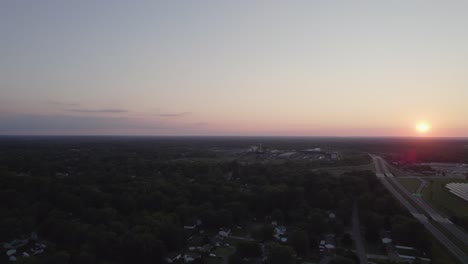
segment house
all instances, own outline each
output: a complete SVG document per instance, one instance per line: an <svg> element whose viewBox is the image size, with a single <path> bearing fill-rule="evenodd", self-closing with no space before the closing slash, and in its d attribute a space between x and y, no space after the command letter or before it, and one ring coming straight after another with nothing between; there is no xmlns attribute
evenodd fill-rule
<svg viewBox="0 0 468 264"><path fill-rule="evenodd" d="M171 263L173 263L182 258L182 255L179 253L172 253L174 254L169 254L166 258L166 262Z"/></svg>
<svg viewBox="0 0 468 264"><path fill-rule="evenodd" d="M387 237L385 237L381 239L383 244L388 244L392 243L392 239Z"/></svg>
<svg viewBox="0 0 468 264"><path fill-rule="evenodd" d="M200 219L196 219L198 220L194 221L191 223L187 225L184 225L184 229L193 230L195 229L202 224L202 221Z"/></svg>
<svg viewBox="0 0 468 264"><path fill-rule="evenodd" d="M225 228L221 228L219 232L218 233L220 236L225 237L229 236L231 232L231 229Z"/></svg>
<svg viewBox="0 0 468 264"><path fill-rule="evenodd" d="M278 226L274 228L275 235L281 236L279 235L285 235L286 231L287 230L285 226Z"/></svg>
<svg viewBox="0 0 468 264"><path fill-rule="evenodd" d="M329 251L331 251L335 249L335 245L331 244L325 244L325 248Z"/></svg>
<svg viewBox="0 0 468 264"><path fill-rule="evenodd" d="M191 253L187 254L186 253L183 257L185 263L193 262L195 259L200 257L201 256Z"/></svg>
<svg viewBox="0 0 468 264"><path fill-rule="evenodd" d="M335 235L333 234L329 234L325 236L325 246L324 244L325 250L329 253L333 253L335 249Z"/></svg>
<svg viewBox="0 0 468 264"><path fill-rule="evenodd" d="M25 239L19 240L21 239L16 239L9 243L4 243L3 246L6 249L16 249L24 246L29 243L29 239Z"/></svg>
<svg viewBox="0 0 468 264"><path fill-rule="evenodd" d="M202 252L209 252L213 247L213 245L209 244L205 244L204 246L200 247L198 247L198 250Z"/></svg>
<svg viewBox="0 0 468 264"><path fill-rule="evenodd" d="M325 240L321 240L319 244L319 250L321 253L325 251Z"/></svg>
<svg viewBox="0 0 468 264"><path fill-rule="evenodd" d="M278 240L284 243L285 241L286 243L288 239L287 238L285 235L286 233L286 227L284 226L277 226L276 228L275 226L274 233L276 234L272 235Z"/></svg>
<svg viewBox="0 0 468 264"><path fill-rule="evenodd" d="M324 253L331 254L334 252L335 248L335 238L333 234L328 234L330 235L326 235L324 240L321 240L319 244L319 249L320 253Z"/></svg>
<svg viewBox="0 0 468 264"><path fill-rule="evenodd" d="M46 247L46 245L42 243L36 243L35 242L34 247L31 248L31 252L34 253L31 255L35 255L43 253Z"/></svg>
<svg viewBox="0 0 468 264"><path fill-rule="evenodd" d="M419 252L413 247L395 245L396 254L397 253L399 258L412 262L416 260L417 259L423 260L425 262L430 263L431 260L428 258L421 257L419 256Z"/></svg>

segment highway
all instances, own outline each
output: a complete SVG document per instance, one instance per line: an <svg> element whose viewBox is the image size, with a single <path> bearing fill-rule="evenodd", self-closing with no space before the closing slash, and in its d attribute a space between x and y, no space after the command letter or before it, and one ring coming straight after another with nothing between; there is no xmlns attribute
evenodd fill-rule
<svg viewBox="0 0 468 264"><path fill-rule="evenodd" d="M448 231L456 237L459 238L463 238L459 240L465 242L464 238L466 236L459 228L436 212L431 208L421 199L415 199L394 177L387 167L389 165L380 157L375 155L371 155L375 168L377 177L392 195L405 207L417 220L424 225L429 232L442 244L462 263L468 263L468 256L440 230L430 222L426 215L427 214L435 221L436 221ZM411 200L417 205L418 209L408 201ZM407 197L405 197L400 193L404 193Z"/></svg>
<svg viewBox="0 0 468 264"><path fill-rule="evenodd" d="M381 163L383 168L386 175L391 175L390 180L398 188L404 193L425 213L433 220L437 222L441 225L455 237L464 243L468 249L468 234L459 228L448 219L441 215L430 206L426 203L422 197L415 197L397 180L390 174L388 167L391 166L382 159L381 157L378 158Z"/></svg>
<svg viewBox="0 0 468 264"><path fill-rule="evenodd" d="M427 181L423 180L425 179L417 178L421 183L417 190L416 189L416 193L417 193L421 194L424 189L427 185Z"/></svg>

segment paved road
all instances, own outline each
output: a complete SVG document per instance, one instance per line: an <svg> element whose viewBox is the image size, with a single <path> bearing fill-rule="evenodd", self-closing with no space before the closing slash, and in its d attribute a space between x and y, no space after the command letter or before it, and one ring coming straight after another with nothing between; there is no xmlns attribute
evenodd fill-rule
<svg viewBox="0 0 468 264"><path fill-rule="evenodd" d="M427 186L427 181L423 180L425 179L417 178L421 183L417 190L416 189L416 193L422 193L423 189Z"/></svg>
<svg viewBox="0 0 468 264"><path fill-rule="evenodd" d="M400 182L393 178L389 179L393 183L404 193L425 213L430 216L433 220L437 222L441 225L455 237L464 243L468 249L468 234L461 229L455 225L448 219L439 214L439 213L426 203L422 197L416 197L411 194L404 186L402 186ZM387 174L389 165L383 159L379 157L380 163L384 169L386 176Z"/></svg>
<svg viewBox="0 0 468 264"><path fill-rule="evenodd" d="M359 217L357 204L355 201L353 205L352 220L352 229L353 239L355 243L356 248L356 252L359 258L360 262L360 264L367 264L368 262L363 240L361 235L360 228Z"/></svg>
<svg viewBox="0 0 468 264"><path fill-rule="evenodd" d="M468 256L456 245L431 223L423 213L423 211L418 209L411 204L392 184L393 183L398 188L402 187L393 177L382 158L371 154L376 170L376 175L382 183L393 196L420 222L425 226L427 230L449 250L461 263L468 263ZM409 199L413 198L410 193Z"/></svg>

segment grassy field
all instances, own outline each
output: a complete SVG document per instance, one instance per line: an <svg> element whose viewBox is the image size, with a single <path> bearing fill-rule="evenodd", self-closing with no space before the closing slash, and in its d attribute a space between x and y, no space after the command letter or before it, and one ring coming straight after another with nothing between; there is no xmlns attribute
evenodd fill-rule
<svg viewBox="0 0 468 264"><path fill-rule="evenodd" d="M411 174L404 171L396 167L392 166L388 166L388 167L390 171L394 176L399 177L411 176Z"/></svg>
<svg viewBox="0 0 468 264"><path fill-rule="evenodd" d="M434 238L432 238L432 264L436 264L459 263L448 251L447 249Z"/></svg>
<svg viewBox="0 0 468 264"><path fill-rule="evenodd" d="M398 178L398 180L406 189L412 193L414 193L420 185L421 183L418 179L412 178Z"/></svg>
<svg viewBox="0 0 468 264"><path fill-rule="evenodd" d="M466 182L467 184L468 180L458 179L438 179L434 180L430 180L428 186L424 189L423 194L423 198L430 204L437 209L446 216L451 216L468 217L468 203L462 199L451 193L449 191L445 186L445 184L453 182Z"/></svg>

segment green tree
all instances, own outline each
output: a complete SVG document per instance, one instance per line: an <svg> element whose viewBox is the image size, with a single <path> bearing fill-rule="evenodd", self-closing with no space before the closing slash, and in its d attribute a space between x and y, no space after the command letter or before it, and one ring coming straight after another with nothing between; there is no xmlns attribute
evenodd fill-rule
<svg viewBox="0 0 468 264"><path fill-rule="evenodd" d="M262 252L261 248L259 244L255 242L245 241L241 241L237 246L237 251L240 257L245 258L249 258L260 257Z"/></svg>
<svg viewBox="0 0 468 264"><path fill-rule="evenodd" d="M272 216L272 220L276 221L280 224L283 224L284 222L284 216L283 212L279 209L275 209L272 213L271 218Z"/></svg>
<svg viewBox="0 0 468 264"><path fill-rule="evenodd" d="M273 238L274 228L272 225L265 225L254 228L252 231L252 235L255 239L263 241L270 240L274 239Z"/></svg>
<svg viewBox="0 0 468 264"><path fill-rule="evenodd" d="M290 242L293 247L297 253L304 256L308 253L310 246L309 238L306 232L302 230L298 230L294 232L293 232L290 237Z"/></svg>
<svg viewBox="0 0 468 264"><path fill-rule="evenodd" d="M268 258L268 263L271 264L295 264L294 251L291 247L277 244L273 244L270 249L270 252Z"/></svg>
<svg viewBox="0 0 468 264"><path fill-rule="evenodd" d="M231 254L233 255L229 256L228 263L231 264L243 264L245 263L242 259L239 254L235 253L237 254Z"/></svg>
<svg viewBox="0 0 468 264"><path fill-rule="evenodd" d="M70 254L66 251L60 251L51 256L47 262L47 263L54 264L68 264L70 259Z"/></svg>
<svg viewBox="0 0 468 264"><path fill-rule="evenodd" d="M353 260L352 259L340 256L338 256L336 257L329 262L329 264L355 264L357 263Z"/></svg>

